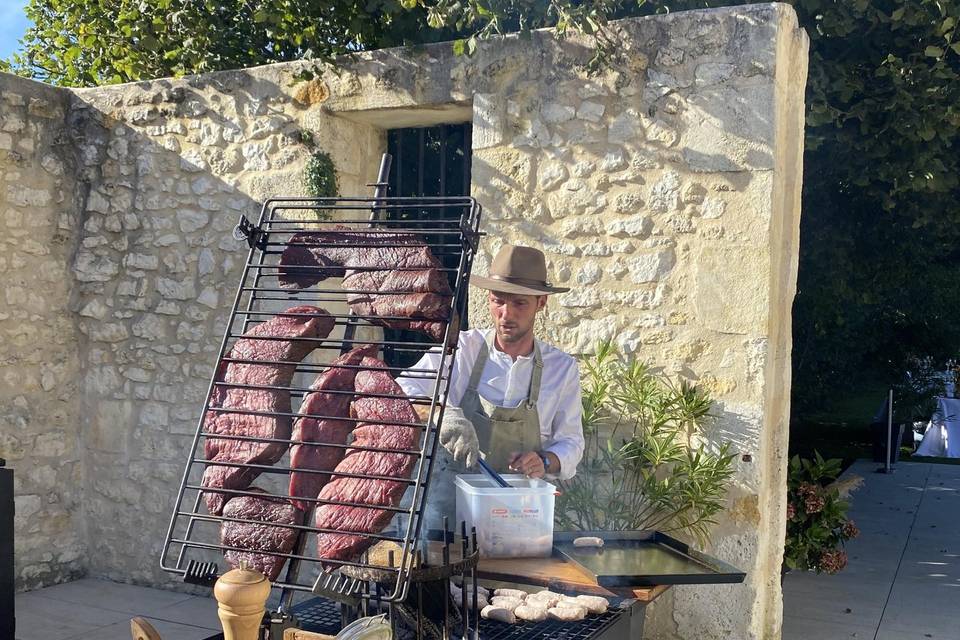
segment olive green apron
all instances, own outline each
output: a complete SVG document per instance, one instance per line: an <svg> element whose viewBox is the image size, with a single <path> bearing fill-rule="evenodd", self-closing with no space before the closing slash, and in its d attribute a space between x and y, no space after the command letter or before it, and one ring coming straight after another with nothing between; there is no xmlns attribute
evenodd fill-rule
<svg viewBox="0 0 960 640"><path fill-rule="evenodd" d="M487 340L483 343L470 375L470 380L460 405L466 418L474 425L485 461L500 473L509 473L508 463L512 455L519 452L540 450L542 445L537 402L539 396L543 365L542 357L539 346L534 342L533 367L527 398L514 408L498 406L484 399L478 392L479 382L493 344L495 331L491 331ZM456 500L455 475L469 472L462 463L457 463L442 445L438 445L436 462L432 474L425 513L426 517L425 527L434 530L442 530L442 519L446 514L451 528L458 528L460 524L455 522ZM474 469L468 473L479 473Z"/></svg>

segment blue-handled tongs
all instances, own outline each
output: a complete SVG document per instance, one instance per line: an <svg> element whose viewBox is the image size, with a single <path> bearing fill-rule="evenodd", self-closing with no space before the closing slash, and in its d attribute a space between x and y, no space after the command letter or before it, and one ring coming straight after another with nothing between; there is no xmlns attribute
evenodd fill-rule
<svg viewBox="0 0 960 640"><path fill-rule="evenodd" d="M504 480L502 476L498 473L488 464L485 461L482 457L478 457L478 463L482 471L494 481L498 485L503 488L511 488L512 486Z"/></svg>

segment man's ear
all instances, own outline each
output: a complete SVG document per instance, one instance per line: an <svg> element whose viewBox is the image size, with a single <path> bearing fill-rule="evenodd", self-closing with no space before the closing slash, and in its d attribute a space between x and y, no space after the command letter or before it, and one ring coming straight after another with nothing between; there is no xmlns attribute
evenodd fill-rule
<svg viewBox="0 0 960 640"><path fill-rule="evenodd" d="M545 295L541 295L543 296L539 296L538 307L538 311L544 309L547 303L547 296Z"/></svg>

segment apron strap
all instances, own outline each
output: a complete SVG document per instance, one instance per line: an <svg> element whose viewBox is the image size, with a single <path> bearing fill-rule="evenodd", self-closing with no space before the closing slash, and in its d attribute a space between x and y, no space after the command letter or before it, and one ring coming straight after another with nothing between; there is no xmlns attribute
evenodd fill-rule
<svg viewBox="0 0 960 640"><path fill-rule="evenodd" d="M536 407L540 390L543 367L542 355L539 346L535 340L534 345L534 356L533 369L531 374L530 387L528 393L527 405L532 408Z"/></svg>
<svg viewBox="0 0 960 640"><path fill-rule="evenodd" d="M481 376L489 355L488 342L492 339L488 339L481 343L480 350L474 363L467 391L477 393ZM491 336L495 335L495 331L491 330Z"/></svg>

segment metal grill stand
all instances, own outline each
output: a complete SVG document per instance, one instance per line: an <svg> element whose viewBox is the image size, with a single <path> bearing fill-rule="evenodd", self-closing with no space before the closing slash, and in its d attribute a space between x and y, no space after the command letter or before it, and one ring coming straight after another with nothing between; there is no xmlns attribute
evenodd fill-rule
<svg viewBox="0 0 960 640"><path fill-rule="evenodd" d="M323 443L205 432L206 416L220 412L294 420L301 417L359 422L356 418L296 413L297 402L312 391L308 384L297 383L298 376L311 378L326 369L340 353L368 343L397 352L416 353L438 347L442 358L439 367L415 372L433 382L431 394L409 397L409 401L437 420L382 423L417 429L419 446L409 450L372 449L410 455L415 461L410 478L345 473L333 475L404 482L409 487L400 505L376 507L396 513L391 525L380 533L363 533L370 539L395 545L398 561L382 567L371 563L369 553L353 560L320 560L313 551L317 534L346 532L313 527L313 507L302 524L283 524L284 528L298 531L297 543L291 553L272 553L289 561L285 574L274 583L281 591L279 625L287 624L294 592L318 592L336 596L345 604L364 611L407 601L414 570L423 509L437 444L436 426L443 412L439 399L446 394L450 378L443 374L456 355L456 318L465 312L465 289L478 243L480 207L471 197L393 198L384 196L389 159L384 161L374 198L275 198L265 202L256 225L242 216L235 232L251 246L218 355L218 365L209 385L175 503L161 557L162 568L195 583L211 585L220 571L223 552L250 550L221 544L217 533L222 522L261 523L256 520L215 515L201 509L202 493L221 493L227 499L237 496L265 497L257 491L203 487L199 479L207 465L238 467L257 473L273 498L298 500L315 505L365 506L349 502L292 496L283 488L291 472L330 474L329 470L293 469L286 456L274 465L205 460L200 444L210 438L289 446L302 445L358 449L353 443ZM351 291L325 282L299 290L279 286L281 255L296 234L337 235L342 224L372 239L368 242L333 245L372 251L408 245L375 239L413 236L423 241L443 266L438 269L448 280L453 293L446 318L387 317L332 311L335 333L343 326L343 337L301 338L257 335L255 340L306 341L316 348L304 363L237 358L230 350L251 328L276 316L298 316L282 312L285 307L307 304L343 308ZM218 387L289 393L294 404L291 412L271 412L211 406L211 398ZM443 339L389 340L363 340L356 338L356 329L378 323L419 319L442 323ZM293 383L285 386L227 384L220 377L225 367L234 364L297 367ZM408 209L459 211L455 219L407 220L397 219ZM323 219L319 212L335 213L339 220ZM396 376L403 370L388 364L385 370ZM406 291L379 291L384 295L410 294ZM375 581L363 572L382 574ZM362 366L336 365L343 368L370 369ZM384 394L366 394L371 397L392 397ZM340 570L326 571L333 564Z"/></svg>

